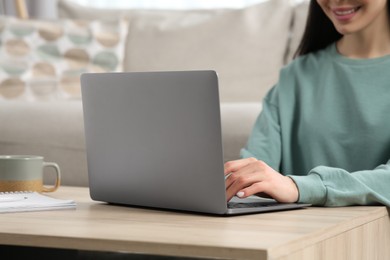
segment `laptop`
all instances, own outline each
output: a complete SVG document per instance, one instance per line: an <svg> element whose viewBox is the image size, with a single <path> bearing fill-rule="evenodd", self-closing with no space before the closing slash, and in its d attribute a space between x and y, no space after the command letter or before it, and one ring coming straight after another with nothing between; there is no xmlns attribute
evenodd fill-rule
<svg viewBox="0 0 390 260"><path fill-rule="evenodd" d="M237 198L232 199L230 206L226 201L219 94L218 89L218 78L215 71L155 71L157 72L105 73L86 73L81 76L81 84L90 195L93 200L114 204L223 215L253 213L302 208L309 205L296 203L282 204L270 199L252 198L242 200Z"/></svg>

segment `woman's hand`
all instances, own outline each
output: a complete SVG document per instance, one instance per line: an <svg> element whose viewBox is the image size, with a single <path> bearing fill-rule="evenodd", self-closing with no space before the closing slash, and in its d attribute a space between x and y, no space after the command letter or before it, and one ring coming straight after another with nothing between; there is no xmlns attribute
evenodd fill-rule
<svg viewBox="0 0 390 260"><path fill-rule="evenodd" d="M282 175L274 170L264 162L253 158L248 158L226 162L225 164L226 188L227 198L228 202L234 195L243 198L260 193L263 193L280 202L286 203L297 202L299 193L297 186L291 178Z"/></svg>

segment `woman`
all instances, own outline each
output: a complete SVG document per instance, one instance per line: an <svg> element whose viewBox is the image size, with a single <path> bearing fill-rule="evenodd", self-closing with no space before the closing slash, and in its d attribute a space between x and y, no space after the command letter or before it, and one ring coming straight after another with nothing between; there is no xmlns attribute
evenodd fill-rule
<svg viewBox="0 0 390 260"><path fill-rule="evenodd" d="M279 83L272 88L263 101L263 110L259 116L246 146L241 152L242 159L225 163L226 189L228 201L235 195L242 198L256 194L264 194L282 202L301 202L327 206L364 205L384 204L390 207L390 95L390 7L387 0L311 0L306 30L294 61L281 70Z"/></svg>

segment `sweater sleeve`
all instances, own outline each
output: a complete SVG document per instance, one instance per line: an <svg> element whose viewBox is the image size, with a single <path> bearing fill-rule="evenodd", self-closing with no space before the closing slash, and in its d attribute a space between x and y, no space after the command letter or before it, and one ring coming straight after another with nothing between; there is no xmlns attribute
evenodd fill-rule
<svg viewBox="0 0 390 260"><path fill-rule="evenodd" d="M290 176L298 186L299 192L299 202L309 203L320 206L337 206L360 205L383 205L390 206L390 160L385 164L381 165L372 170L367 170L352 172L348 172L342 169L323 166L318 166L311 170L307 176Z"/></svg>
<svg viewBox="0 0 390 260"><path fill-rule="evenodd" d="M270 100L275 94L275 89L272 89L263 101L262 110L256 121L245 147L240 152L240 157L243 158L253 157L262 160L275 170L279 170L281 158L280 123L278 113L278 107Z"/></svg>

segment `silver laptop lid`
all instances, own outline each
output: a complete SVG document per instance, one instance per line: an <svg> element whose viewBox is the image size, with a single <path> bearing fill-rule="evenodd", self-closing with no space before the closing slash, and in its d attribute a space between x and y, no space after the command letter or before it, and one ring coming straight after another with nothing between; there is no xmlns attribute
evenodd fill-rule
<svg viewBox="0 0 390 260"><path fill-rule="evenodd" d="M227 211L225 193L218 84L217 74L213 71L182 71L175 72L93 73L82 74L81 80L90 193L92 199L113 203L222 214Z"/></svg>

